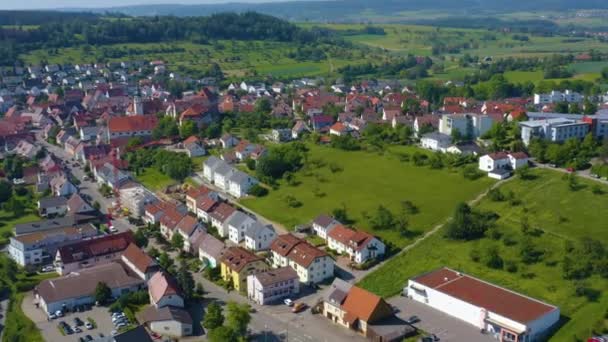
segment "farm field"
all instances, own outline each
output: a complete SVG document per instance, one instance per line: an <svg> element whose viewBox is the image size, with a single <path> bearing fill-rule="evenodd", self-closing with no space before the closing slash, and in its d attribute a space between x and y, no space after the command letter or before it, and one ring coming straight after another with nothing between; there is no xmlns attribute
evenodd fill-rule
<svg viewBox="0 0 608 342"><path fill-rule="evenodd" d="M401 162L396 153L412 153L420 150L414 147L394 147L382 155L363 151L349 152L323 146L309 145L310 150L307 164L312 161L320 167L305 168L294 174L296 180L299 184L292 186L282 181L278 190L271 190L267 197L245 199L241 201L243 205L287 227L308 223L320 214L331 214L333 209L345 207L350 219L355 221L353 226L369 231L379 236L385 241L400 247L407 245L413 237L403 237L396 231L372 231L365 216L374 214L379 205L383 205L395 213L400 209L402 201L409 200L419 208L419 213L409 217L409 229L417 233L422 233L442 222L450 215L458 202L470 200L490 187L494 181L485 177L474 181L466 180L462 175L461 169L449 170L431 170L428 166L418 167L409 162ZM299 207L294 208L287 206L286 199L290 195L303 204ZM329 168L337 168L343 169L334 173Z"/></svg>
<svg viewBox="0 0 608 342"><path fill-rule="evenodd" d="M509 201L495 202L486 197L476 208L486 211L493 211L499 215L496 226L502 237L488 237L475 241L464 242L447 240L440 231L411 250L392 259L362 280L361 286L380 295L387 297L398 294L410 277L444 266L447 266L558 306L566 318L565 324L550 341L571 341L574 335L586 338L590 333L591 317L601 317L608 306L608 281L596 274L583 282L602 295L595 301L575 295L576 283L562 278L562 260L565 253L565 241L577 242L583 236L592 237L605 243L608 239L604 218L596 213L604 212L608 205L608 187L604 187L604 195L592 194L591 188L596 183L581 180L582 189L571 191L559 172L535 170L536 179L528 181L515 179L501 186L500 191L504 194L512 193L522 204L512 205ZM482 253L490 249L498 250L505 263L514 263L517 269L492 269L479 262L472 261L471 254L474 249ZM527 265L521 260L520 251L522 242L529 239L544 251L543 261ZM524 235L521 230L522 217L527 217L530 227L544 231L539 237ZM507 237L511 242L505 242Z"/></svg>
<svg viewBox="0 0 608 342"><path fill-rule="evenodd" d="M184 74L188 73L195 76L207 70L212 63L218 63L227 77L240 77L248 75L272 75L278 77L318 76L325 75L346 64L357 64L373 60L379 56L357 50L332 47L323 50L331 57L321 61L303 61L290 58L288 54L297 50L297 45L289 43L265 41L218 41L211 44L197 44L190 42L181 42L154 44L136 43L108 45L99 47L91 46L75 47L50 50L37 50L22 56L26 64L39 64L42 60L51 63L91 63L102 60L109 61L142 60L164 60L172 70Z"/></svg>

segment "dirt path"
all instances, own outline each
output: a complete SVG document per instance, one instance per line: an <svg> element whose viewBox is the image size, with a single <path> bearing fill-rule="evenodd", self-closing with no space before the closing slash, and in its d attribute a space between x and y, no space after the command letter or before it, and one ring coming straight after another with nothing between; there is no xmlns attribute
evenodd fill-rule
<svg viewBox="0 0 608 342"><path fill-rule="evenodd" d="M357 273L355 281L358 281L370 273L371 273L383 266L387 262L410 250L418 245L428 238L435 234L444 226L451 221L452 217L450 216L442 222L433 227L430 231L425 232L422 236L418 238L410 244L406 246L400 251L396 254L365 271ZM496 183L486 191L478 195L473 199L467 202L470 207L480 202L488 194L490 190L494 189L511 180L516 178L512 177L505 180L502 180Z"/></svg>

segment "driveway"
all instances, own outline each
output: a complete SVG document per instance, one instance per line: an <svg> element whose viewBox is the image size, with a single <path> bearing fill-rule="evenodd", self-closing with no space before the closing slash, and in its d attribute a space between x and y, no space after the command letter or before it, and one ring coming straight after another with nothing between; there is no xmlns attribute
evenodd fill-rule
<svg viewBox="0 0 608 342"><path fill-rule="evenodd" d="M22 308L24 312L36 325L47 342L78 341L78 338L90 335L95 338L99 337L101 332L104 336L111 336L111 332L114 328L112 324L110 315L107 307L97 307L93 306L91 310L74 313L67 313L64 317L49 321L45 313L34 305L34 297L31 291L25 297L22 304ZM80 318L83 322L87 322L89 318L93 319L98 326L91 330L87 330L83 325L80 329L84 330L80 333L75 333L71 335L65 336L61 334L58 327L59 322L63 321L73 327L75 317Z"/></svg>
<svg viewBox="0 0 608 342"><path fill-rule="evenodd" d="M459 342L463 341L474 342L496 342L496 340L490 336L481 334L479 328L453 317L443 313L424 304L412 300L406 297L396 296L387 301L399 310L397 316L402 319L406 320L413 315L419 316L420 322L413 325L422 330L437 335L441 341L448 341Z"/></svg>

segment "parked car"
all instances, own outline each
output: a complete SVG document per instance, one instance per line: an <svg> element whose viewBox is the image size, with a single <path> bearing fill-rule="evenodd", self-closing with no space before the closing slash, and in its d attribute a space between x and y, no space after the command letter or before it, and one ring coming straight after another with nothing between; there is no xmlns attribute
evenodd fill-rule
<svg viewBox="0 0 608 342"><path fill-rule="evenodd" d="M90 322L86 322L85 327L89 330L95 329L94 328L94 327L92 323Z"/></svg>
<svg viewBox="0 0 608 342"><path fill-rule="evenodd" d="M83 331L77 326L75 326L72 328L75 333L80 333Z"/></svg>
<svg viewBox="0 0 608 342"><path fill-rule="evenodd" d="M55 313L51 313L49 316L49 320L50 319L52 320L57 318L58 317Z"/></svg>
<svg viewBox="0 0 608 342"><path fill-rule="evenodd" d="M83 337L79 337L78 341L81 342L86 342L85 338Z"/></svg>
<svg viewBox="0 0 608 342"><path fill-rule="evenodd" d="M53 265L47 265L43 267L42 266L41 272L46 273L52 272L56 270L55 269Z"/></svg>
<svg viewBox="0 0 608 342"><path fill-rule="evenodd" d="M418 316L412 315L414 316L410 316L408 320L406 322L409 324L414 324L420 322L420 318Z"/></svg>
<svg viewBox="0 0 608 342"><path fill-rule="evenodd" d="M297 303L293 306L292 311L294 313L298 313L306 309L307 305L305 303L301 302Z"/></svg>
<svg viewBox="0 0 608 342"><path fill-rule="evenodd" d="M76 326L80 326L84 325L84 323L80 318L76 317L74 318L74 322Z"/></svg>
<svg viewBox="0 0 608 342"><path fill-rule="evenodd" d="M87 341L92 341L93 339L94 338L90 335L86 335L85 337Z"/></svg>
<svg viewBox="0 0 608 342"><path fill-rule="evenodd" d="M156 340L162 338L160 337L162 336L157 333L153 332L149 335L153 338L152 339Z"/></svg>
<svg viewBox="0 0 608 342"><path fill-rule="evenodd" d="M112 336L116 336L118 334L117 330L112 330L111 333Z"/></svg>
<svg viewBox="0 0 608 342"><path fill-rule="evenodd" d="M115 328L119 329L126 326L128 324L124 322L121 322L117 324L116 323Z"/></svg>
<svg viewBox="0 0 608 342"><path fill-rule="evenodd" d="M55 313L56 316L59 317L63 317L63 311L61 310L57 310Z"/></svg>
<svg viewBox="0 0 608 342"><path fill-rule="evenodd" d="M440 338L434 334L430 334L432 335L430 336L435 342L440 341Z"/></svg>
<svg viewBox="0 0 608 342"><path fill-rule="evenodd" d="M292 305L293 307L294 302L290 299L288 298L284 300L284 304L291 307Z"/></svg>

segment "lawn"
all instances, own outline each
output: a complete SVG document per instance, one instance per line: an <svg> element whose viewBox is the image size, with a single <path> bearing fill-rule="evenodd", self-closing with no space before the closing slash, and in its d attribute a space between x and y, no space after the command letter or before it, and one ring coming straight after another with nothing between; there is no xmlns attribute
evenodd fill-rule
<svg viewBox="0 0 608 342"><path fill-rule="evenodd" d="M577 335L581 338L589 333L590 317L600 317L608 304L608 280L595 276L585 281L586 285L604 293L597 302L590 302L587 298L575 296L575 284L562 278L561 261L565 252L564 245L567 240L575 241L585 235L608 242L604 216L597 214L605 211L608 206L608 186L602 196L591 193L592 181L580 181L585 187L577 191L571 191L559 172L547 171L534 171L538 176L535 180L527 181L516 179L499 187L504 194L512 191L522 204L514 206L507 202L493 202L487 198L481 201L478 208L495 212L500 216L497 222L497 228L503 234L501 239L486 238L469 242L451 241L444 238L441 230L411 250L392 259L361 281L360 286L387 298L399 293L409 278L445 265L508 288L559 306L562 313L569 320L552 339L556 341L572 341L572 336ZM517 263L517 271L496 270L471 260L470 254L472 250L483 251L494 248L505 261ZM543 261L529 265L522 263L518 248L523 239L532 239L537 246L542 246L545 252ZM523 216L527 217L531 227L541 229L544 233L537 237L524 236L521 230L521 220ZM514 246L504 242L507 236L515 241Z"/></svg>
<svg viewBox="0 0 608 342"><path fill-rule="evenodd" d="M432 170L428 167L416 167L410 162L401 162L395 153L412 153L420 150L414 147L399 146L391 148L382 155L365 151L348 152L328 147L309 145L310 149L308 160L310 165L315 164L324 166L305 168L296 173L294 179L299 183L294 186L282 182L277 190L273 190L266 197L241 200L243 205L287 227L309 222L321 213L331 214L333 209L344 207L356 227L371 231L368 220L364 218L365 214L373 215L380 204L397 213L402 201L409 200L421 211L409 218L410 229L418 233L430 230L434 226L442 222L451 214L457 203L472 199L478 194L489 188L493 181L485 177L475 181L466 180L462 175L460 169L452 170ZM397 231L372 231L384 240L401 247L411 242L412 237L404 238ZM289 207L286 201L287 196L292 196L303 204L296 208ZM332 173L330 167L343 169Z"/></svg>
<svg viewBox="0 0 608 342"><path fill-rule="evenodd" d="M152 168L147 168L140 173L140 174L136 176L136 180L152 191L159 191L164 190L168 186L170 186L176 183L176 181L156 169Z"/></svg>
<svg viewBox="0 0 608 342"><path fill-rule="evenodd" d="M3 210L0 210L0 245L4 245L8 244L8 240L10 236L12 236L14 225L24 223L35 221L40 219L37 214L31 211L32 210L27 210L25 215L15 218L12 213L7 212Z"/></svg>

